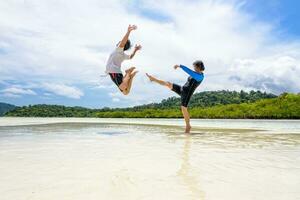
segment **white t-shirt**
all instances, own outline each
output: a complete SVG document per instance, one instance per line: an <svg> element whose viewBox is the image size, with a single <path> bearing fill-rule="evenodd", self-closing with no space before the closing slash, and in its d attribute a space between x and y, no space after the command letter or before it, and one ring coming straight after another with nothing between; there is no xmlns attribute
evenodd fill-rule
<svg viewBox="0 0 300 200"><path fill-rule="evenodd" d="M117 47L110 55L106 65L106 73L122 73L121 69L121 65L124 60L126 60L130 59L130 55L125 54L123 48Z"/></svg>

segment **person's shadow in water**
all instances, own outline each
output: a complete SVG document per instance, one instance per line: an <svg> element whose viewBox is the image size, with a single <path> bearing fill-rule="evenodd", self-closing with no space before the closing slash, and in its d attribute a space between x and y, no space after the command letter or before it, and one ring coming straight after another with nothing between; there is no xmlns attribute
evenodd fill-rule
<svg viewBox="0 0 300 200"><path fill-rule="evenodd" d="M184 140L184 144L182 156L182 163L180 168L178 172L177 173L178 176L182 178L184 183L189 190L190 190L192 199L203 200L205 199L205 193L200 188L199 183L195 174L193 174L193 170L191 165L190 162L190 153L191 145L193 137L192 135L186 135Z"/></svg>

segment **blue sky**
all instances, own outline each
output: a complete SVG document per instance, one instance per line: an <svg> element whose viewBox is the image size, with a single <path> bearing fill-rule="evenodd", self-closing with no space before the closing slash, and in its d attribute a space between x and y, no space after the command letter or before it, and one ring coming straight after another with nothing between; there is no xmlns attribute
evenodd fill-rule
<svg viewBox="0 0 300 200"><path fill-rule="evenodd" d="M232 0L193 0L163 1L143 0L128 1L114 0L110 1L90 0L85 1L69 0L58 2L31 0L0 1L0 101L18 105L39 104L56 104L97 108L106 107L125 107L160 101L175 94L157 85L150 84L144 75L145 71L175 83L183 84L187 77L183 72L171 69L174 64L184 64L188 66L196 59L202 59L206 66L206 78L197 92L208 90L261 90L278 94L285 92L299 92L300 84L300 45L299 2L290 0L246 0L242 1ZM106 61L110 53L126 31L127 26L131 23L138 24L138 29L130 37L133 42L142 44L143 50L132 60L123 64L122 70L134 65L139 70L130 95L124 97L107 77L103 77Z"/></svg>
<svg viewBox="0 0 300 200"><path fill-rule="evenodd" d="M300 31L300 23L298 19L300 19L300 14L299 10L300 6L300 2L293 0L252 0L254 1L249 1L245 4L244 8L246 12L253 13L256 19L275 24L281 34L282 37L288 39L299 39Z"/></svg>

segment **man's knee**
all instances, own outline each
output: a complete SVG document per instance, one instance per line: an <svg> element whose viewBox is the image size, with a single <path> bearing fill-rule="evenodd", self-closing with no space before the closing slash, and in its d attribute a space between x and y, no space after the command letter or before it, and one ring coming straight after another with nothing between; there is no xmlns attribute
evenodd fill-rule
<svg viewBox="0 0 300 200"><path fill-rule="evenodd" d="M127 88L125 84L123 82L119 87L119 88L121 91L125 91Z"/></svg>
<svg viewBox="0 0 300 200"><path fill-rule="evenodd" d="M125 90L121 92L125 95L128 95L129 93L129 91L127 90Z"/></svg>

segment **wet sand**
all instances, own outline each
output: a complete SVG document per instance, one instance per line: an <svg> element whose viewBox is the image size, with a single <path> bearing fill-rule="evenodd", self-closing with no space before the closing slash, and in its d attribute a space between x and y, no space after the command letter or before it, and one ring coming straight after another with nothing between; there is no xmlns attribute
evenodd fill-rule
<svg viewBox="0 0 300 200"><path fill-rule="evenodd" d="M182 133L183 128L180 120L136 120L132 119L122 121L115 119L66 119L0 118L0 187L1 199L5 200L32 199L79 199L189 199L227 200L238 199L249 200L256 199L289 200L300 199L300 134L299 121L221 120L194 120L195 128L190 136Z"/></svg>

